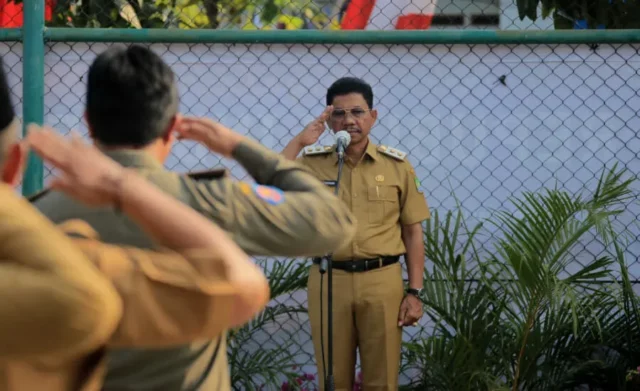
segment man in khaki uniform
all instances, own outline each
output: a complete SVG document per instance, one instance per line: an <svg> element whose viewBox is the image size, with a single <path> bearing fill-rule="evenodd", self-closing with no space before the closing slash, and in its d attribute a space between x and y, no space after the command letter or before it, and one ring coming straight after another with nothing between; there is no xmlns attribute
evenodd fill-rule
<svg viewBox="0 0 640 391"><path fill-rule="evenodd" d="M422 305L419 296L423 287L424 255L422 222L430 217L428 206L413 168L404 152L383 145L375 146L369 139L369 133L377 118L377 111L373 108L373 95L371 87L364 81L354 78L344 78L336 81L327 92L327 110L291 141L282 153L293 161L304 148L303 156L297 159L329 187L335 188L338 162L334 147L312 147L324 130L325 120L334 132L345 130L351 135L351 142L347 149L338 195L354 214L357 221L357 232L354 239L333 253L333 325L334 373L336 390L353 390L356 355L356 348L360 350L364 391L397 390L398 384L402 327L413 325L422 317ZM318 265L313 265L308 284L309 314L321 386L324 390L324 369L320 335L324 332L325 358L327 354L327 281L322 281ZM406 259L409 280L408 289L404 290L399 259L402 254ZM324 307L321 329L320 304L321 281Z"/></svg>
<svg viewBox="0 0 640 391"><path fill-rule="evenodd" d="M69 143L51 131L41 131L32 125L26 142L18 143L19 122L14 115L5 76L0 62L0 163L2 203L0 207L0 258L1 299L0 307L0 390L100 391L105 361L105 346L163 347L218 336L224 329L245 323L266 305L269 299L268 284L264 275L224 232L188 207L163 193L145 180L102 155L98 150L80 143ZM122 212L135 221L166 250L156 251L106 245L98 241L97 234L83 221L67 221L57 228L23 199L17 196L10 186L18 183L28 146L64 174L51 185L90 205L118 205Z"/></svg>
<svg viewBox="0 0 640 391"><path fill-rule="evenodd" d="M125 166L132 168L163 190L221 226L249 255L313 256L339 248L353 237L356 226L348 209L320 182L298 165L255 142L207 119L182 118L177 112L178 96L173 72L160 58L148 49L135 45L125 49L115 47L99 55L90 68L88 77L86 117L92 139L107 155ZM159 350L119 350L111 353L104 389L108 391L134 391L229 390L225 336L218 341L206 341L188 346ZM110 208L85 207L61 193L49 192L34 198L34 205L55 223L76 217L85 220L109 243L133 245L151 249L157 244L133 222ZM238 160L258 184L234 181L220 172L195 178L166 171L162 164L170 152L175 138L174 131L184 138L201 142L212 151ZM221 387L220 378L226 378L227 384Z"/></svg>

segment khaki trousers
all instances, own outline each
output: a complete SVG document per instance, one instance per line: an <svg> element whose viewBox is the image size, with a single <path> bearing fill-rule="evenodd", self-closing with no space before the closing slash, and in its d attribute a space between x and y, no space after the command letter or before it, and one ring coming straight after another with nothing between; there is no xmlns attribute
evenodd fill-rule
<svg viewBox="0 0 640 391"><path fill-rule="evenodd" d="M398 383L402 336L402 328L398 326L398 318L399 308L404 295L401 264L399 262L382 268L359 273L354 273L333 269L333 355L335 391L353 391L357 348L360 352L364 391L390 391L398 389ZM320 274L318 265L312 265L308 282L308 304L314 350L318 371L320 390L324 391L323 363L321 354L320 299ZM328 358L327 316L327 278L326 273L323 278L322 292L324 345L325 349L325 363Z"/></svg>

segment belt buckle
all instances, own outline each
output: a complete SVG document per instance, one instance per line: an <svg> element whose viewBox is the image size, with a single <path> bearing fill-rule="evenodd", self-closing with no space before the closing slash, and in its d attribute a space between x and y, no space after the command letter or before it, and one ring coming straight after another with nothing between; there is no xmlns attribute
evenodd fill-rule
<svg viewBox="0 0 640 391"><path fill-rule="evenodd" d="M375 259L369 259L365 260L364 264L365 266L364 267L365 271L373 270L379 268L381 268L383 265L383 261L381 257L379 257ZM375 261L379 262L378 263L378 267L370 267L369 265L371 264L375 266Z"/></svg>
<svg viewBox="0 0 640 391"><path fill-rule="evenodd" d="M384 262L382 257L380 257L378 258L379 268L382 268L384 266Z"/></svg>

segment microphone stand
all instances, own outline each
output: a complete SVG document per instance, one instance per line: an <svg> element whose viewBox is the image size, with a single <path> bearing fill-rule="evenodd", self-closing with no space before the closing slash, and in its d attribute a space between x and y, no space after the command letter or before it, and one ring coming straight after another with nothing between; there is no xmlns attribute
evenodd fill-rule
<svg viewBox="0 0 640 391"><path fill-rule="evenodd" d="M327 303L328 343L327 352L328 354L326 370L325 391L335 391L335 382L333 374L333 316L332 305L333 299L332 268L332 254L328 254L322 258L320 265L320 273L322 274L327 273ZM344 161L344 152L338 152L338 171L335 189L335 195L338 196L340 183ZM321 325L322 323L322 313L323 309L321 304ZM322 295L322 290L320 294ZM322 348L324 351L324 346Z"/></svg>

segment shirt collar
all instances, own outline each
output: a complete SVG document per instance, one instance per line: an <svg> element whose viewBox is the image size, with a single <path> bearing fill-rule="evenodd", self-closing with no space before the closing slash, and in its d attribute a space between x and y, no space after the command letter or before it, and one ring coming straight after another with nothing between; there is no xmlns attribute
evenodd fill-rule
<svg viewBox="0 0 640 391"><path fill-rule="evenodd" d="M379 157L377 149L377 145L372 142L371 143L370 139L364 153L363 159L368 156L370 158L374 161L377 161ZM336 145L331 146L334 150L333 154L335 158L335 164L337 165L338 163L337 154L335 151Z"/></svg>
<svg viewBox="0 0 640 391"><path fill-rule="evenodd" d="M147 152L139 150L129 149L120 149L108 150L102 149L103 153L120 164L126 167L149 169L163 169L163 166L157 159Z"/></svg>

